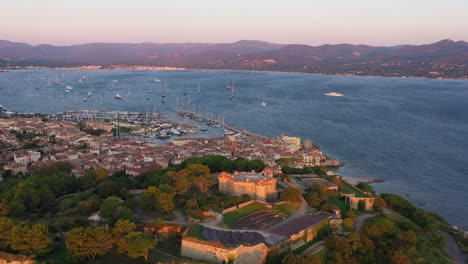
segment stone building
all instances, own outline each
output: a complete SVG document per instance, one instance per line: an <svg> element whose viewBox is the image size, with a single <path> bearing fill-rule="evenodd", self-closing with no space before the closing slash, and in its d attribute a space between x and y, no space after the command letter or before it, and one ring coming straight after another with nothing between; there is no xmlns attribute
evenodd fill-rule
<svg viewBox="0 0 468 264"><path fill-rule="evenodd" d="M372 211L375 198L373 197L356 197L355 194L346 194L342 195L345 197L346 204L348 204L350 209L354 209L358 210L359 208L359 202L362 201L363 201L365 210L368 211Z"/></svg>
<svg viewBox="0 0 468 264"><path fill-rule="evenodd" d="M276 182L276 178L253 172L236 172L232 174L225 172L223 172L218 175L219 183L219 190L233 196L239 196L243 194L248 194L254 199L264 201L275 201L277 197Z"/></svg>

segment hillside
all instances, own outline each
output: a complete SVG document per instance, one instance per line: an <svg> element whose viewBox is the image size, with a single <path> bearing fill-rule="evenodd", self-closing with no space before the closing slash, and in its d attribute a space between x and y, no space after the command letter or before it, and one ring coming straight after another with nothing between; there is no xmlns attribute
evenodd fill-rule
<svg viewBox="0 0 468 264"><path fill-rule="evenodd" d="M41 45L33 46L29 44L0 40L0 67L29 66L72 66L96 64L105 66L116 65L143 65L214 69L292 71L327 74L372 75L388 76L468 78L468 70L466 66L468 59L468 43L463 41L443 40L435 43L422 45L404 45L389 47L377 47L365 45L344 44L313 46L294 44L286 45L250 40L243 40L233 43L141 43L137 44L125 43L94 43L66 46Z"/></svg>

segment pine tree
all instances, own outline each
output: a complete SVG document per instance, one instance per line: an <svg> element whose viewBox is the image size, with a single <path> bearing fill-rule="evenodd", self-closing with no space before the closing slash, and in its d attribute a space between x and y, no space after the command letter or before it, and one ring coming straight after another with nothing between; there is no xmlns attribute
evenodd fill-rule
<svg viewBox="0 0 468 264"><path fill-rule="evenodd" d="M11 229L14 225L14 221L11 218L7 217L0 217L0 248L4 248L8 247L9 243L9 239L11 236Z"/></svg>
<svg viewBox="0 0 468 264"><path fill-rule="evenodd" d="M72 255L77 256L87 256L90 262L94 262L97 255L104 255L108 253L113 247L114 241L112 234L108 228L102 227L89 227L87 228L80 227L74 228L68 232L66 240L66 244L67 248Z"/></svg>
<svg viewBox="0 0 468 264"><path fill-rule="evenodd" d="M128 256L134 258L140 257L140 256L144 257L145 261L148 261L149 253L150 249L155 247L156 243L153 239L149 239L141 236L135 239L129 243L128 252Z"/></svg>
<svg viewBox="0 0 468 264"><path fill-rule="evenodd" d="M51 251L52 242L52 238L48 237L48 229L45 225L39 224L33 225L31 226L27 225L22 224L11 227L10 243L12 249L18 251L22 254L27 255L33 258L43 255Z"/></svg>

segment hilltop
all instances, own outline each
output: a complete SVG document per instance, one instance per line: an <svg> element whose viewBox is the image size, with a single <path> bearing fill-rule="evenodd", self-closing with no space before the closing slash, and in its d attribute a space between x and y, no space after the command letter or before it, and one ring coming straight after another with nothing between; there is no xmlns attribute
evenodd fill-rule
<svg viewBox="0 0 468 264"><path fill-rule="evenodd" d="M252 40L243 40L232 43L93 43L65 46L56 46L43 44L35 46L23 43L0 40L0 67L45 66L53 67L64 66L102 65L106 67L113 65L138 65L165 66L196 69L248 70L269 71L301 72L321 74L423 77L446 78L457 78L464 79L468 78L468 70L465 65L468 60L468 43L464 41L442 40L436 43L421 45L378 46L344 44L313 46L294 44L278 44Z"/></svg>

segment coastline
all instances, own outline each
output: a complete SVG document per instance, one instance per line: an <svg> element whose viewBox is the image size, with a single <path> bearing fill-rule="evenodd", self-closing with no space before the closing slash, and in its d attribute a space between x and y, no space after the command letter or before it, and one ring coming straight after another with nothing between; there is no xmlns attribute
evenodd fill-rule
<svg viewBox="0 0 468 264"><path fill-rule="evenodd" d="M163 66L147 66L136 65L120 68L103 68L100 66L98 66L102 68L86 68L89 66L75 67L42 67L26 66L23 68L9 68L4 72L19 70L56 70L79 71L93 71L108 70L112 71L117 70L124 70L147 71L157 71L161 70L176 71L228 71L251 72L281 73L296 73L313 75L320 76L331 76L354 77L377 77L388 78L411 79L421 79L444 80L457 80L468 81L468 78L444 78L440 77L434 78L423 76L396 76L374 75L367 75L345 74L337 74L315 73L299 71L288 71L260 70L253 70L231 69L220 69L198 68L169 67ZM154 69L144 69L144 67L145 67ZM142 67L140 69L137 67Z"/></svg>
<svg viewBox="0 0 468 264"><path fill-rule="evenodd" d="M344 180L352 185L356 185L359 183L371 183L384 182L374 178L354 177L349 177L341 175ZM234 132L254 136L268 138L268 137L256 134L245 129L235 127L229 125L223 124L223 126L227 128L228 132L230 130ZM449 223L444 217L440 216L443 220L443 221L450 225L450 230L455 230L462 233L466 236L467 232L463 229L455 226ZM186 111L181 111L175 113L182 114L179 112L183 112L183 114L194 114ZM51 115L38 113L33 113L33 115L44 115L49 116ZM462 253L459 248L459 252L464 256L468 256L466 253ZM27 115L31 115L27 113L17 113L21 116L22 114ZM454 241L455 239L454 235L450 234L450 238L451 236ZM201 122L205 122L209 121L208 119L203 121L195 120ZM451 245L451 251L454 252L453 245ZM416 203L415 206L421 208ZM220 125L219 121L217 125ZM430 211L427 212L431 213Z"/></svg>

